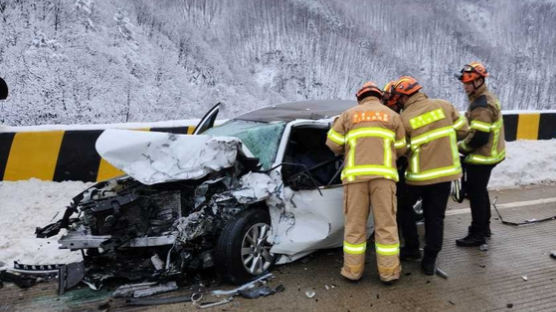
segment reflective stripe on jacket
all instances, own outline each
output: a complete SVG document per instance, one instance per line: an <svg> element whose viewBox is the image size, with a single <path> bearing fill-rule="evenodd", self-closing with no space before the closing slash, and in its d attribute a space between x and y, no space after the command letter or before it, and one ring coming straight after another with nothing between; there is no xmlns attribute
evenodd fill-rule
<svg viewBox="0 0 556 312"><path fill-rule="evenodd" d="M504 133L503 118L499 101L493 94L488 91L487 87L483 84L473 95L469 96L470 105L466 114L471 130L466 138L458 144L459 150L467 155L464 159L465 163L484 165L496 164L505 159L505 138ZM479 146L473 146L478 132L488 133L488 140Z"/></svg>
<svg viewBox="0 0 556 312"><path fill-rule="evenodd" d="M467 121L464 116L460 116L457 110L447 101L436 99L429 99L423 92L418 92L409 98L401 115L410 144L409 157L409 165L405 175L407 184L416 185L427 185L455 180L461 177L461 167L456 139L466 136L468 129Z"/></svg>
<svg viewBox="0 0 556 312"><path fill-rule="evenodd" d="M343 183L366 181L377 178L385 178L398 181L398 174L396 168L396 160L398 155L402 155L406 150L406 143L405 132L399 115L384 105L375 97L370 96L363 99L358 105L347 110L338 117L329 131L326 143L335 154L345 154L343 170L341 176Z"/></svg>

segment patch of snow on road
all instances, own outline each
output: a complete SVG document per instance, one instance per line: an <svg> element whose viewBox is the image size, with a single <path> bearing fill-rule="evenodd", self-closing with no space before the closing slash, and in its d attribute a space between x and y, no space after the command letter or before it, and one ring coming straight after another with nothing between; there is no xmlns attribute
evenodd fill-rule
<svg viewBox="0 0 556 312"><path fill-rule="evenodd" d="M81 260L81 253L64 250L59 250L57 241L62 234L46 239L37 239L34 234L36 227L41 227L56 221L61 218L72 197L78 194L92 183L78 182L47 182L34 179L25 181L11 182L0 182L0 262L5 263L1 267L13 267L14 260L24 263L33 264L51 264L72 262Z"/></svg>

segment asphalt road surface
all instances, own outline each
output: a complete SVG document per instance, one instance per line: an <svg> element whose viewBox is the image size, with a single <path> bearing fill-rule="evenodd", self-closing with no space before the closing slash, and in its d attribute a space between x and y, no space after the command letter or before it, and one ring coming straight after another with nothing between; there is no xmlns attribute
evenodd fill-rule
<svg viewBox="0 0 556 312"><path fill-rule="evenodd" d="M230 302L203 311L472 311L556 311L556 260L549 256L550 252L556 249L556 220L516 227L502 224L493 209L492 229L493 233L486 252L475 248L460 248L455 246L454 239L465 236L470 219L468 203L458 204L450 203L445 223L444 249L439 256L438 265L448 275L447 279L437 276L426 276L420 272L419 262L403 262L402 278L392 286L385 286L379 282L375 265L375 254L371 247L367 254L365 274L359 282L351 282L342 278L339 273L342 262L342 252L340 248L320 251L294 263L275 267L272 272L276 275L268 284L273 287L284 285L285 291L264 298L248 299L236 297ZM61 297L56 296L56 282L40 283L29 290L21 290L8 283L0 291L0 312L9 311L195 311L200 309L191 303L181 303L151 307L127 307L123 299L111 299L108 291L94 292L85 287L71 291ZM556 215L556 186L534 186L529 188L491 192L491 198L495 198L505 221L519 221L539 219ZM216 302L226 298L206 295L200 302ZM164 296L190 295L191 290L183 289ZM229 284L209 288L230 289Z"/></svg>

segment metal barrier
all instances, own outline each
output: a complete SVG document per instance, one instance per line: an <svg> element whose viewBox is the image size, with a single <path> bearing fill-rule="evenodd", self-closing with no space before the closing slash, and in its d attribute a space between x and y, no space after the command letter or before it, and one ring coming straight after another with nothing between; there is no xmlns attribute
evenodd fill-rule
<svg viewBox="0 0 556 312"><path fill-rule="evenodd" d="M104 130L63 130L41 131L9 132L0 133L0 180L10 181L23 180L34 178L49 181L64 181L68 180L89 181L99 181L123 174L120 170L115 168L99 156L95 149L96 140ZM134 129L140 131L156 131L183 134L189 134L193 132L195 126L184 126L182 127L167 127Z"/></svg>
<svg viewBox="0 0 556 312"><path fill-rule="evenodd" d="M97 130L60 130L0 132L0 180L13 181L34 178L50 181L78 180L83 181L99 181L123 174L120 170L115 168L101 158L95 150L95 141L103 130L98 128ZM540 140L556 138L556 112L537 112L513 111L504 113L505 140L510 141L523 139ZM182 127L158 127L135 129L146 131L161 131L174 133L189 134L193 132L194 126L184 126Z"/></svg>

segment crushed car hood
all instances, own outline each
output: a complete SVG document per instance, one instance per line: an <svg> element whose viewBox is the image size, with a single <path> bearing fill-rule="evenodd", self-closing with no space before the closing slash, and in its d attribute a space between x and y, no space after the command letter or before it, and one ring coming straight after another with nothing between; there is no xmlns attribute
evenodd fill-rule
<svg viewBox="0 0 556 312"><path fill-rule="evenodd" d="M202 178L211 173L233 166L239 154L251 156L249 152L244 149L239 139L232 137L216 137L204 135L185 135L157 132L151 132L115 129L104 130L96 142L96 150L104 159L114 166L140 182L147 185L183 180L193 180Z"/></svg>

